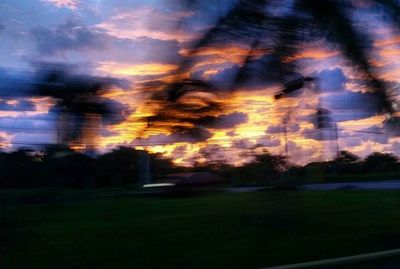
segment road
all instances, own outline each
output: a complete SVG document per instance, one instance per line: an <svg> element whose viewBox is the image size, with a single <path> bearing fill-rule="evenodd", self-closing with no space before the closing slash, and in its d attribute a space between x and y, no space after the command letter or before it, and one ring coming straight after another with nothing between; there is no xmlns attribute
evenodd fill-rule
<svg viewBox="0 0 400 269"><path fill-rule="evenodd" d="M303 190L327 190L348 189L371 190L393 190L400 189L400 180L392 180L388 181L378 181L358 182L354 182L334 183L312 184L305 184L298 189Z"/></svg>

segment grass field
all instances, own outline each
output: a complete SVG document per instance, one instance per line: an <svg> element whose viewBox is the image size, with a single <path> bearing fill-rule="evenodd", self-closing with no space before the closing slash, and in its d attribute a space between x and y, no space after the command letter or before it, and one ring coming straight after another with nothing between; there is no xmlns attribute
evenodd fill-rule
<svg viewBox="0 0 400 269"><path fill-rule="evenodd" d="M83 201L79 202L26 205L3 205L0 209L0 269L42 269L119 268L255 268L349 255L400 247L400 192L344 191L326 192L274 192L239 194L217 194L200 197L175 199L147 198L114 198L106 200Z"/></svg>

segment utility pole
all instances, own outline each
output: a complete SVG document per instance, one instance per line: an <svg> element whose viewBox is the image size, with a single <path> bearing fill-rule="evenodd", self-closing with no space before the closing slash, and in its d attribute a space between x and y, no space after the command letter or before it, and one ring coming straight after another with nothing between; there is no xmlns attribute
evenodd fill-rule
<svg viewBox="0 0 400 269"><path fill-rule="evenodd" d="M287 160L288 162L289 158L289 151L288 147L287 132L287 124L288 120L286 120L284 126L284 130L285 146L285 152ZM290 173L288 169L287 171L285 171L284 175L286 180L289 180L290 178Z"/></svg>
<svg viewBox="0 0 400 269"><path fill-rule="evenodd" d="M336 156L339 157L340 153L339 137L337 125L337 122L335 122L334 125L335 136L336 144L336 154L337 152Z"/></svg>
<svg viewBox="0 0 400 269"><path fill-rule="evenodd" d="M287 124L286 122L284 126L284 130L285 146L285 153L287 158L289 158L288 142L287 137Z"/></svg>

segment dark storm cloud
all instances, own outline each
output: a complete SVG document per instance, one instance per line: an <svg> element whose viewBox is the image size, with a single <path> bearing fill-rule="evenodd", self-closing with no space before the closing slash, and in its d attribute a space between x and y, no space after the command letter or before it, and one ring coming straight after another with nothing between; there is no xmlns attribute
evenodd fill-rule
<svg viewBox="0 0 400 269"><path fill-rule="evenodd" d="M66 23L58 25L57 27L51 29L43 27L37 28L31 31L39 53L43 55L53 55L57 53L73 50L95 49L100 50L106 48L108 40L108 35L95 29L91 29L84 25L74 20L68 20Z"/></svg>
<svg viewBox="0 0 400 269"><path fill-rule="evenodd" d="M216 116L209 116L200 118L194 122L196 124L203 127L215 129L225 129L232 128L240 124L248 122L248 118L247 114L240 112L233 112L233 113Z"/></svg>
<svg viewBox="0 0 400 269"><path fill-rule="evenodd" d="M144 89L150 89L159 88L163 87L167 85L164 81L158 80L154 80L150 81L146 81L142 83L139 84L140 87Z"/></svg>
<svg viewBox="0 0 400 269"><path fill-rule="evenodd" d="M148 138L137 138L131 142L131 145L137 146L156 145L174 144L175 143L182 142L193 143L205 141L212 137L212 133L205 129L197 128L187 128L177 127L179 128L174 128L172 134L169 135L161 134L149 136Z"/></svg>
<svg viewBox="0 0 400 269"><path fill-rule="evenodd" d="M39 87L50 86L49 90L55 93L61 94L66 92L71 93L75 91L83 91L88 90L96 86L101 86L107 88L113 86L118 87L122 89L126 89L130 87L131 83L126 80L109 77L102 77L83 74L74 74L69 71L76 70L73 65L68 65L53 63L38 62L33 65L36 70L36 73L20 72L9 72L0 68L0 99L13 99L23 97L34 97L41 96L36 89ZM46 84L45 77L55 72L60 74L59 81L55 84Z"/></svg>
<svg viewBox="0 0 400 269"><path fill-rule="evenodd" d="M127 119L133 112L128 106L116 101L103 97L101 94L113 87L126 88L130 86L130 82L123 80L110 77L101 77L82 74L77 75L70 73L68 69L58 65L53 65L49 64L45 69L40 69L37 74L38 80L37 80L34 94L37 96L50 97L57 101L52 109L55 112L67 112L79 119L84 115L87 115L92 113L101 115L102 123L106 125L112 125L117 124Z"/></svg>
<svg viewBox="0 0 400 269"><path fill-rule="evenodd" d="M105 117L103 117L103 124L108 125L113 125L118 124L126 120L134 111L134 109L130 108L128 105L120 103L120 102L109 99L105 99L104 102L105 105L111 108L112 113L109 114Z"/></svg>

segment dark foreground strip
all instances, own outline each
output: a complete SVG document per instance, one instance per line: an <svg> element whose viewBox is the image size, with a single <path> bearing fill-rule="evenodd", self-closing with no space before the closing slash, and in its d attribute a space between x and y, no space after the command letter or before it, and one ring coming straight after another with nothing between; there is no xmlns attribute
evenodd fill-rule
<svg viewBox="0 0 400 269"><path fill-rule="evenodd" d="M267 267L262 269L288 269L309 268L319 268L322 266L329 266L342 265L354 263L367 261L376 259L389 257L397 255L400 255L400 249L393 249L391 250L383 251L364 254L344 257L320 260L308 262L293 264L279 266Z"/></svg>

